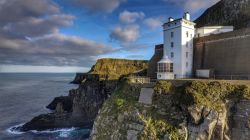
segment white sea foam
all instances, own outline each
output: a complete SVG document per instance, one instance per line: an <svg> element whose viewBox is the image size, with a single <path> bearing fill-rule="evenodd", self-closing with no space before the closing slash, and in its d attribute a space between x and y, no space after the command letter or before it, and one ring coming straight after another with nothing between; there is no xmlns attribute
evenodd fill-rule
<svg viewBox="0 0 250 140"><path fill-rule="evenodd" d="M65 132L70 132L76 130L76 128L72 127L73 128L68 128L56 129L46 130L42 131L32 130L30 132L39 134L46 133L52 133Z"/></svg>
<svg viewBox="0 0 250 140"><path fill-rule="evenodd" d="M23 134L26 132L22 132L15 129L24 125L24 123L21 124L17 125L16 125L7 129L6 131L9 133L17 135Z"/></svg>
<svg viewBox="0 0 250 140"><path fill-rule="evenodd" d="M46 134L59 133L59 137L64 137L64 138L69 136L71 132L77 129L78 128L71 127L73 128L69 128L55 129L40 131L34 130L26 131L29 132L36 134ZM9 133L17 135L20 135L25 133L27 132L22 132L15 129L24 125L24 123L18 125L17 125L16 125L7 129L6 131Z"/></svg>

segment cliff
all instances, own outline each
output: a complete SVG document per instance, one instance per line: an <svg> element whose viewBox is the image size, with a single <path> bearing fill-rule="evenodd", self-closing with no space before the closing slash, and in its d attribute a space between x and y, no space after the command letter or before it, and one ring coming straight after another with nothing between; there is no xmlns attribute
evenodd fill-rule
<svg viewBox="0 0 250 140"><path fill-rule="evenodd" d="M75 79L79 84L79 88L70 90L68 96L57 97L46 107L52 110L52 113L39 115L40 116L35 117L29 122L20 127L16 128L21 131L38 130L38 131L50 129L63 128L79 127L83 127L91 128L97 114L103 103L113 92L117 88L119 81L119 77L123 75L134 74L142 71L147 68L147 61L126 60L112 59L100 59L92 68L90 72L85 74L77 74Z"/></svg>
<svg viewBox="0 0 250 140"><path fill-rule="evenodd" d="M243 28L250 27L250 1L248 0L222 0L213 6L209 8L198 18L193 22L197 23L197 27L208 26L214 26L219 25L217 26L226 25L232 25L236 28L234 29L239 29Z"/></svg>
<svg viewBox="0 0 250 140"><path fill-rule="evenodd" d="M148 66L148 61L144 60L132 60L122 59L118 59L104 58L106 59L101 59L97 60L96 64L92 66L91 70L89 72L85 73L77 73L74 80L70 83L79 84L90 75L99 75L101 79L112 80L118 80L120 77L125 76L130 74L137 75L146 75L146 73Z"/></svg>
<svg viewBox="0 0 250 140"><path fill-rule="evenodd" d="M110 80L116 80L120 78L121 76L125 76L131 74L137 74L135 75L142 73L142 74L146 74L147 73L143 73L148 67L148 61L140 60L135 60L117 59L98 59L97 62L91 69L88 73L102 75L106 77Z"/></svg>
<svg viewBox="0 0 250 140"><path fill-rule="evenodd" d="M135 84L127 82L123 82L115 91L109 99L105 102L96 119L92 130L91 137L92 140L138 140L136 139L145 140L196 140L224 140L222 139L233 140L248 140L250 136L250 92L250 88L246 85L238 85L214 81L194 81L190 82L176 81L166 82L168 81L161 81L150 87L155 89L152 105L143 104L138 102L141 88L145 86L145 84ZM148 84L146 87L149 88Z"/></svg>

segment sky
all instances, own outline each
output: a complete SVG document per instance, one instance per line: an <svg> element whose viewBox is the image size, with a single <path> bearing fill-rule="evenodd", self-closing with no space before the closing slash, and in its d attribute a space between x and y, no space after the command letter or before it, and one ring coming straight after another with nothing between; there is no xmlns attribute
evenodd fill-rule
<svg viewBox="0 0 250 140"><path fill-rule="evenodd" d="M163 43L163 37L162 24L167 21L168 17L181 18L184 12L189 12L193 21L199 16L208 8L220 0L0 0L0 72L86 72L95 63L97 59L104 58L123 58L130 59L149 60L153 54L155 45Z"/></svg>

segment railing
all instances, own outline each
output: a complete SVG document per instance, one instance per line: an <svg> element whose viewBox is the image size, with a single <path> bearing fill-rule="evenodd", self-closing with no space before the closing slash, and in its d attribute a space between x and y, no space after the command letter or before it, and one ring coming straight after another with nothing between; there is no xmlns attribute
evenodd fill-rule
<svg viewBox="0 0 250 140"><path fill-rule="evenodd" d="M215 75L214 74L213 79L228 80L250 80L250 75Z"/></svg>
<svg viewBox="0 0 250 140"><path fill-rule="evenodd" d="M131 81L129 82L135 83L148 84L152 83L151 79L149 77L139 76L130 76L127 78Z"/></svg>

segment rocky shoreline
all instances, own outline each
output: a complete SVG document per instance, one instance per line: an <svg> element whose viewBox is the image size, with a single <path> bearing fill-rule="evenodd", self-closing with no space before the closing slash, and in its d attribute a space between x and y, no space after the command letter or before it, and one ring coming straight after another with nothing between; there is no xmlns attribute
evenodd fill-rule
<svg viewBox="0 0 250 140"><path fill-rule="evenodd" d="M75 127L80 128L91 128L97 115L99 110L102 106L105 100L112 94L119 84L119 80L122 75L126 75L140 71L144 70L147 66L147 61L134 60L114 59L101 59L97 61L97 62L88 73L77 73L74 79L71 83L74 84L79 84L79 88L70 90L68 96L57 97L49 104L45 107L52 111L52 113L46 114L42 114L35 117L30 121L21 126L14 128L16 131L27 132L25 131L38 130L36 131L50 130ZM131 69L126 68L129 66ZM114 73L110 73L111 70Z"/></svg>
<svg viewBox="0 0 250 140"><path fill-rule="evenodd" d="M52 111L52 113L39 115L40 116L35 117L29 122L20 127L16 128L17 130L22 131L26 131L35 130L40 131L52 129L67 128L73 127L86 128L91 128L93 124L95 118L99 110L103 103L107 98L115 89L118 81L104 81L100 80L98 75L93 75L89 74L88 78L84 78L85 82L81 83L77 89L71 89L68 96L57 97L46 107Z"/></svg>

